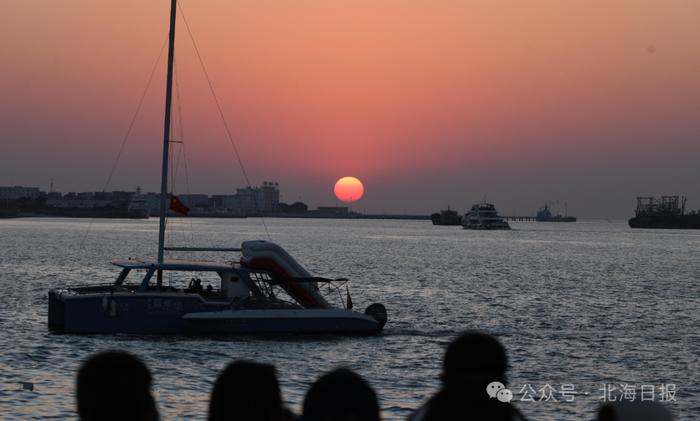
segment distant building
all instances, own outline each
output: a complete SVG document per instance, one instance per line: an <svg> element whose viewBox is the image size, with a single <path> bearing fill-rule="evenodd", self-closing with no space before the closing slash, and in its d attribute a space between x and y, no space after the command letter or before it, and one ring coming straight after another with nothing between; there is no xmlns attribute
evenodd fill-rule
<svg viewBox="0 0 700 421"><path fill-rule="evenodd" d="M137 189L137 194L133 195L128 205L127 210L141 210L148 211L152 215L157 215L160 210L160 195L156 193L151 192L144 194L138 193Z"/></svg>
<svg viewBox="0 0 700 421"><path fill-rule="evenodd" d="M234 210L245 213L253 213L259 211L258 202L258 189L252 187L236 188L236 194L232 197L230 202Z"/></svg>
<svg viewBox="0 0 700 421"><path fill-rule="evenodd" d="M7 202L22 199L45 199L45 206L56 208L99 208L104 207L123 208L131 210L148 210L151 215L157 215L160 211L160 193L142 193L141 187L137 187L136 192L122 191L100 192L69 192L64 195L59 192L52 191L47 194L34 187L13 186L15 187L0 187L0 200ZM276 212L280 206L279 199L279 183L267 181L258 187L237 188L235 194L209 196L205 194L182 194L177 196L183 204L192 210L225 214L245 215ZM306 205L298 202L290 206L292 212L306 211Z"/></svg>
<svg viewBox="0 0 700 421"><path fill-rule="evenodd" d="M116 205L121 206L125 206L131 201L135 194L134 192L124 191L112 191L112 202Z"/></svg>
<svg viewBox="0 0 700 421"><path fill-rule="evenodd" d="M40 192L38 187L32 187L15 186L11 187L0 187L0 200L7 200L30 199L35 200L40 196Z"/></svg>
<svg viewBox="0 0 700 421"><path fill-rule="evenodd" d="M133 192L119 191L114 191L110 192L79 192L81 193L70 192L62 196L56 192L48 193L45 206L57 208L79 208L84 209L110 207L118 207L123 208L128 206L135 194Z"/></svg>
<svg viewBox="0 0 700 421"><path fill-rule="evenodd" d="M264 182L261 187L253 187L237 188L235 195L214 195L211 199L211 207L216 210L240 214L246 214L276 211L279 204L279 194L278 183L272 182Z"/></svg>
<svg viewBox="0 0 700 421"><path fill-rule="evenodd" d="M108 199L97 199L90 197L72 197L66 198L67 195L62 198L47 198L45 206L57 208L85 208L90 209L94 208L107 207L111 205L112 201Z"/></svg>
<svg viewBox="0 0 700 421"><path fill-rule="evenodd" d="M148 209L153 217L154 216L158 215L160 211L160 193L150 192L132 197L132 202L136 202L134 205L141 209ZM168 207L168 203L166 201L166 208Z"/></svg>
<svg viewBox="0 0 700 421"><path fill-rule="evenodd" d="M205 194L182 194L177 196L182 203L189 208L192 209L198 208L203 209L207 208L209 205L209 196Z"/></svg>
<svg viewBox="0 0 700 421"><path fill-rule="evenodd" d="M242 213L240 204L239 199L237 195L213 195L210 200L210 209L215 211L227 213L235 213L239 214Z"/></svg>
<svg viewBox="0 0 700 421"><path fill-rule="evenodd" d="M258 197L258 210L265 212L271 212L276 211L279 204L279 184L276 182L264 182L262 186L259 188Z"/></svg>

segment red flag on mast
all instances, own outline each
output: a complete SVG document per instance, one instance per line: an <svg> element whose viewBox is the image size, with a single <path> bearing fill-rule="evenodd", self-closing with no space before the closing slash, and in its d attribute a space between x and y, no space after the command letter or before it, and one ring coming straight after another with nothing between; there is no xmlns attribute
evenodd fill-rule
<svg viewBox="0 0 700 421"><path fill-rule="evenodd" d="M170 197L170 209L176 212L186 216L188 213L190 209L185 205L181 202L177 196L171 194Z"/></svg>

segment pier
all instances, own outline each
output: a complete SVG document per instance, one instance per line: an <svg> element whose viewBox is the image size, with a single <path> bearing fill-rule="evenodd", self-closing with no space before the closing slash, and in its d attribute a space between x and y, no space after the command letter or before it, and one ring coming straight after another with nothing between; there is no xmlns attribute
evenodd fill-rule
<svg viewBox="0 0 700 421"><path fill-rule="evenodd" d="M537 221L535 216L502 216L502 218L508 221L533 222Z"/></svg>

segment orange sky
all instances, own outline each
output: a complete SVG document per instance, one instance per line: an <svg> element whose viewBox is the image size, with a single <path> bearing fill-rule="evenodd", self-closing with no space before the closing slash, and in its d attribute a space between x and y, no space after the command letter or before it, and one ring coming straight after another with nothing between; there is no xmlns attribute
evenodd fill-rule
<svg viewBox="0 0 700 421"><path fill-rule="evenodd" d="M565 200L581 214L627 216L637 195L685 193L699 207L700 105L700 3L693 1L532 1L364 0L333 1L251 0L180 0L254 184L266 180L280 180L284 200L303 199L313 206L334 203L332 188L337 177L350 174L362 179L368 192L356 207L388 212L427 212L448 204L461 209L486 196L505 210L528 212L545 200ZM168 1L4 0L0 17L0 146L0 184L47 185L52 176L59 190L100 190L167 32ZM192 190L218 194L244 184L181 19L177 36L177 59L184 132ZM164 65L162 61L110 189L157 188L162 112Z"/></svg>

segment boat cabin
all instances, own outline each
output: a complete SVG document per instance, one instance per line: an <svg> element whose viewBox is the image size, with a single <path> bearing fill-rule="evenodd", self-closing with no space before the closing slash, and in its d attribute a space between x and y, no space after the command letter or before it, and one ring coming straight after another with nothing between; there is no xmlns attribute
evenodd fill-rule
<svg viewBox="0 0 700 421"><path fill-rule="evenodd" d="M263 271L252 271L229 264L216 262L173 260L167 260L160 264L156 262L146 262L135 260L111 262L122 269L114 284L115 290L132 290L138 292L163 291L197 293L204 297L234 299L241 299L252 296L265 295L257 283L262 282L272 282L269 274ZM182 276L181 272L198 274L203 273L209 273L218 275L218 285L214 286L210 282L206 287L198 277ZM145 272L143 278L136 284L126 282L133 271ZM174 273L181 279L175 279L175 284L163 285L163 278ZM191 278L188 285L185 289L176 287L187 282L187 278ZM157 275L160 270L163 276Z"/></svg>

